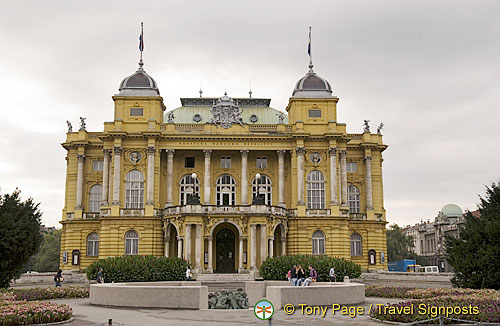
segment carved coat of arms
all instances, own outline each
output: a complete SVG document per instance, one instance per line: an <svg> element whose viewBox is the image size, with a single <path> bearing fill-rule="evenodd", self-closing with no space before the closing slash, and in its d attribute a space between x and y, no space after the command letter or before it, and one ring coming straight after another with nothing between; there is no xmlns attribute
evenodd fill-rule
<svg viewBox="0 0 500 326"><path fill-rule="evenodd" d="M211 109L212 119L211 117L211 122L217 126L219 125L226 129L231 127L233 123L243 125L242 116L242 111L237 104L235 104L234 100L225 94L225 95L216 101L218 102L214 104Z"/></svg>

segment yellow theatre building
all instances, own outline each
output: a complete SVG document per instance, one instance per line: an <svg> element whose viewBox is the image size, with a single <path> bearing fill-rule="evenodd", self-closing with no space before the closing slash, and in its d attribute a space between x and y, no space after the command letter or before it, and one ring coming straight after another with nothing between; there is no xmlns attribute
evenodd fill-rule
<svg viewBox="0 0 500 326"><path fill-rule="evenodd" d="M114 118L112 122L104 122L104 131L88 132L83 119L78 131L68 130L63 146L67 151L67 166L65 200L62 218L61 265L62 270L82 270L99 258L127 255L175 256L185 258L196 273L253 273L267 257L301 254L341 257L359 264L365 269L385 269L386 242L382 171L382 153L385 149L380 132L371 133L367 121L363 133L347 133L345 124L337 121L337 105L339 98L333 95L330 84L315 73L311 63L308 72L296 83L284 113L270 107L271 99L247 97L205 97L181 98L179 108L167 112L156 81L144 71L142 60L137 71L123 80L114 96Z"/></svg>

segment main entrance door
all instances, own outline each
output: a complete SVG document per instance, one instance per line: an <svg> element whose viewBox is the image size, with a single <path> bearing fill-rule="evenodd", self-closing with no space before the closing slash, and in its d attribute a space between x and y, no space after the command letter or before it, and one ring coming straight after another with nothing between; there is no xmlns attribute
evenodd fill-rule
<svg viewBox="0 0 500 326"><path fill-rule="evenodd" d="M222 229L217 233L216 240L216 273L235 273L235 236L233 232L229 229Z"/></svg>

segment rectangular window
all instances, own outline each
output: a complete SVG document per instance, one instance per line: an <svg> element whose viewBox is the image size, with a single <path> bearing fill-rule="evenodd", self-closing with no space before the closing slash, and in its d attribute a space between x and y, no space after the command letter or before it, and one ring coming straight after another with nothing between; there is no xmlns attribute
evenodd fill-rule
<svg viewBox="0 0 500 326"><path fill-rule="evenodd" d="M352 172L357 172L357 162L347 162L346 167L347 172L354 173Z"/></svg>
<svg viewBox="0 0 500 326"><path fill-rule="evenodd" d="M267 167L267 158L265 157L257 157L257 168L262 169L266 169Z"/></svg>
<svg viewBox="0 0 500 326"><path fill-rule="evenodd" d="M131 108L130 111L130 116L143 116L143 108Z"/></svg>
<svg viewBox="0 0 500 326"><path fill-rule="evenodd" d="M220 162L221 162L220 164L221 168L231 168L231 157L221 157Z"/></svg>
<svg viewBox="0 0 500 326"><path fill-rule="evenodd" d="M68 262L68 253L67 251L63 251L62 256L62 258L63 264L67 264Z"/></svg>
<svg viewBox="0 0 500 326"><path fill-rule="evenodd" d="M195 158L193 157L185 157L185 168L194 168L195 166Z"/></svg>
<svg viewBox="0 0 500 326"><path fill-rule="evenodd" d="M321 110L309 110L308 112L308 116L311 118L321 118Z"/></svg>
<svg viewBox="0 0 500 326"><path fill-rule="evenodd" d="M93 171L103 171L103 161L101 160L94 160L93 163Z"/></svg>

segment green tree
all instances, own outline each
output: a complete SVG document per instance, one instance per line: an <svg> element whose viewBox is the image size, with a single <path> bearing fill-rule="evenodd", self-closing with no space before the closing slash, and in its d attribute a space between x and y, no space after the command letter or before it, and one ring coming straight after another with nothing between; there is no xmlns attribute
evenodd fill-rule
<svg viewBox="0 0 500 326"><path fill-rule="evenodd" d="M10 195L8 194L0 195L0 288L5 288L9 286L9 281L19 276L23 267L27 262L30 256L34 254L40 245L42 238L40 231L40 223L41 213L38 208L39 204L34 204L33 199L30 198L23 202L20 197L20 191L16 190Z"/></svg>
<svg viewBox="0 0 500 326"><path fill-rule="evenodd" d="M466 212L464 225L459 231L458 237L447 236L445 242L447 254L447 260L454 269L455 274L452 280L453 284L459 287L472 288L478 289L485 288L500 289L500 283L500 183L493 183L490 187L486 187L486 197L480 197L479 209L480 217L475 217L470 212Z"/></svg>
<svg viewBox="0 0 500 326"><path fill-rule="evenodd" d="M392 224L386 231L388 261L396 261L404 259L409 259L416 255L410 250L413 246L413 237L405 235L400 227L396 224Z"/></svg>
<svg viewBox="0 0 500 326"><path fill-rule="evenodd" d="M42 243L39 249L36 254L31 257L26 270L31 270L41 272L54 272L58 270L60 261L59 260L60 246L61 234L61 230L57 230L43 234L43 238Z"/></svg>

